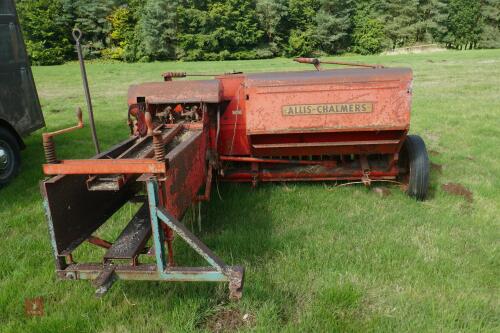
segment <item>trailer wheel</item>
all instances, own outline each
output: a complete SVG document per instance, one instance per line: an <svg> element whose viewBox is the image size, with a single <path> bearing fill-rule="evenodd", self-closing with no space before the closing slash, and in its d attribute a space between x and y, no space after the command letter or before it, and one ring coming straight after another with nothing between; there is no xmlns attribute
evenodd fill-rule
<svg viewBox="0 0 500 333"><path fill-rule="evenodd" d="M13 178L16 176L19 170L21 160L20 151L20 147L16 139L11 132L4 128L0 127L0 188L5 185Z"/></svg>
<svg viewBox="0 0 500 333"><path fill-rule="evenodd" d="M411 197L413 197L417 200L422 201L426 199L428 192L429 182L430 164L425 144L422 138L416 135L408 135L405 141L401 152L400 161L400 165L405 172L401 175L401 181L407 185L406 193Z"/></svg>

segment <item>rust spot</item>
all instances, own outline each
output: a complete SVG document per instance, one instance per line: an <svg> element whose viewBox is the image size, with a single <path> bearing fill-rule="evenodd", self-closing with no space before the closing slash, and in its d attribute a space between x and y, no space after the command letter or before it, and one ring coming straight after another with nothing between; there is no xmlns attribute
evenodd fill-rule
<svg viewBox="0 0 500 333"><path fill-rule="evenodd" d="M391 193L391 192L388 188L382 187L376 187L371 190L379 196L382 197L386 197L390 195Z"/></svg>
<svg viewBox="0 0 500 333"><path fill-rule="evenodd" d="M442 172L443 166L439 164L431 162L430 164L431 170L438 172L440 175Z"/></svg>
<svg viewBox="0 0 500 333"><path fill-rule="evenodd" d="M254 325L255 319L253 315L249 314L243 314L237 309L222 309L210 317L209 317L206 323L206 327L208 331L217 333L222 332L233 332L238 330L244 327L250 327Z"/></svg>
<svg viewBox="0 0 500 333"><path fill-rule="evenodd" d="M442 184L442 189L446 192L455 195L463 196L469 203L473 202L473 192L464 187L463 185L455 183L445 183L447 184Z"/></svg>

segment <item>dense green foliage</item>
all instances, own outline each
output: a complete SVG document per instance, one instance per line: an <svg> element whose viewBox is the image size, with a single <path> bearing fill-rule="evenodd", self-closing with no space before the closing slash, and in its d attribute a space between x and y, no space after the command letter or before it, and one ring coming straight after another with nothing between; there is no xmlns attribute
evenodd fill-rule
<svg viewBox="0 0 500 333"><path fill-rule="evenodd" d="M87 56L129 61L180 60L212 60L265 58L277 56L305 56L351 52L366 54L377 53L387 49L424 43L441 43L450 48L491 48L500 47L500 0L275 0L176 0L172 1L154 0L17 0L18 7L30 55L35 64L57 64L75 57L71 49L71 30L75 25L84 31L84 48Z"/></svg>
<svg viewBox="0 0 500 333"><path fill-rule="evenodd" d="M63 5L60 1L44 0L38 1L23 1L18 4L18 9L21 14L23 31L28 52L35 64L43 64L50 65L62 63L71 56L72 49L67 31L68 21L61 15L63 12Z"/></svg>

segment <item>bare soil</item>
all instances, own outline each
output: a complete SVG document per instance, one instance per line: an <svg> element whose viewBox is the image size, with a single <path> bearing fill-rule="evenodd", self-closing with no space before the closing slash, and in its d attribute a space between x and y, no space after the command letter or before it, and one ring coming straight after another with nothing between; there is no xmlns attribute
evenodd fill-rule
<svg viewBox="0 0 500 333"><path fill-rule="evenodd" d="M252 315L246 314L243 315L238 309L223 309L216 313L207 320L206 324L206 328L211 332L217 333L228 332L234 332L241 328L245 326L249 327L254 324L254 318Z"/></svg>
<svg viewBox="0 0 500 333"><path fill-rule="evenodd" d="M382 187L376 187L371 190L379 196L382 197L386 197L390 195L391 193L391 192L388 188Z"/></svg>
<svg viewBox="0 0 500 333"><path fill-rule="evenodd" d="M440 175L442 172L443 166L440 164L435 163L431 162L430 164L431 170L438 172Z"/></svg>
<svg viewBox="0 0 500 333"><path fill-rule="evenodd" d="M457 183L445 183L447 184L442 184L442 189L446 192L455 195L462 196L469 202L473 202L473 192L469 190L462 185Z"/></svg>

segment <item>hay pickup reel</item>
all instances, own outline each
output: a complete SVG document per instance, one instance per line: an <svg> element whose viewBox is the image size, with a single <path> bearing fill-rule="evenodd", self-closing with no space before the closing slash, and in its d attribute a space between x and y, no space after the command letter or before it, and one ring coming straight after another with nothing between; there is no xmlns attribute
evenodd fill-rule
<svg viewBox="0 0 500 333"><path fill-rule="evenodd" d="M53 139L44 140L48 163L43 165L43 171L48 177L41 186L55 259L57 275L62 279L92 279L99 295L107 291L115 279L173 281L229 281L230 297L241 298L244 273L243 267L227 265L180 222L190 205L209 200L214 173L223 181L250 183L292 181L354 181L369 185L375 181L405 183L407 194L421 201L427 194L429 166L425 145L420 137L408 135L412 92L412 70L405 68L387 68L363 64L361 68L322 70L318 59L301 59L297 62L314 64L318 71L249 74L239 73L223 74L207 80L189 81L172 79L186 77L186 73L165 73L163 82L145 83L131 86L128 93L128 116L131 136L106 151L84 160L57 160ZM129 201L142 202L141 207L114 243L96 237L94 233L121 207ZM182 267L174 260L173 235L178 236L207 261L207 267ZM101 261L91 263L77 263L71 254L85 241L106 249ZM155 264L141 263L140 257L147 254L155 255Z"/></svg>

